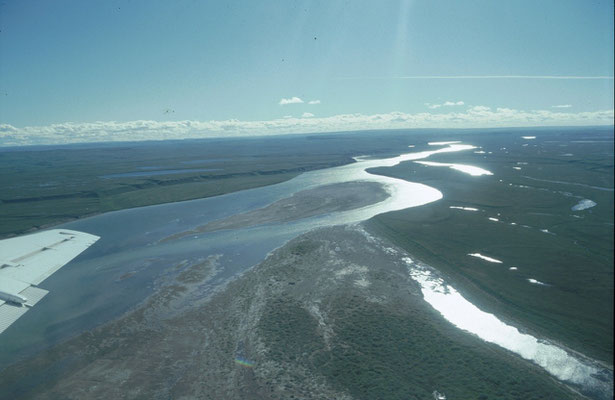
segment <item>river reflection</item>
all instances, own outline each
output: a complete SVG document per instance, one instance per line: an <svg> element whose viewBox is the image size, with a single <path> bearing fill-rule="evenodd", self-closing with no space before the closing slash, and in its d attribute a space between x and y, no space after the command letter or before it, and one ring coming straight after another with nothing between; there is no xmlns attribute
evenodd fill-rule
<svg viewBox="0 0 615 400"><path fill-rule="evenodd" d="M415 161L415 162L423 165L432 166L437 166L448 167L455 170L466 173L473 176L493 175L493 173L485 169L479 167L463 164L447 163L424 161Z"/></svg>
<svg viewBox="0 0 615 400"><path fill-rule="evenodd" d="M9 365L20 357L24 357L120 316L141 302L172 274L174 266L195 264L204 257L216 255L219 264L216 275L200 289L200 299L195 299L195 304L204 299L227 282L261 261L273 250L293 238L314 228L359 222L381 213L425 204L442 198L442 192L426 185L370 174L366 170L370 168L393 166L405 161L421 159L437 153L467 150L474 146L454 144L433 150L407 154L380 160L358 160L354 163L338 167L308 172L283 183L204 199L123 210L104 214L64 224L59 227L95 234L102 239L47 280L45 284L50 293L46 299L3 333L3 348L0 354L0 364ZM390 195L386 200L357 209L317 215L291 222L266 224L258 226L190 235L178 240L164 242L160 240L175 234L188 231L212 221L264 207L300 191L324 185L355 181L368 181L381 183Z"/></svg>
<svg viewBox="0 0 615 400"><path fill-rule="evenodd" d="M463 297L460 293L438 276L435 271L426 266L417 264L409 258L405 258L411 277L418 282L425 300L446 319L459 328L476 335L485 341L496 344L519 355L523 358L532 361L560 380L577 386L582 393L606 399L612 391L612 372L588 362L584 362L558 347L546 341L540 340L528 334L522 333L516 328L506 324L493 315L482 311ZM534 280L536 284L544 284Z"/></svg>
<svg viewBox="0 0 615 400"><path fill-rule="evenodd" d="M312 171L280 184L205 199L126 210L105 214L63 225L67 229L80 230L101 236L100 241L80 258L49 279L47 286L51 292L48 301L35 308L14 325L17 329L4 334L6 352L0 359L6 366L18 356L51 345L120 315L141 301L154 290L153 282L178 263L195 262L209 255L218 255L219 265L217 275L202 290L202 298L263 259L271 251L293 238L313 228L360 222L382 213L418 206L441 199L443 194L434 187L370 173L371 168L392 167L403 162L421 160L436 154L477 149L471 145L454 142L431 142L431 146L443 146L438 149L413 153L382 159L355 157L355 163L333 168ZM595 386L598 381L592 376L598 371L552 344L544 343L501 322L495 316L482 312L428 269L411 264L410 275L421 285L424 298L448 320L455 325L531 360L558 378L585 387ZM187 231L211 221L263 207L300 191L326 185L353 181L368 181L382 184L390 195L386 200L357 209L314 216L289 223L274 224L199 234L164 243L159 240L177 233ZM477 253L471 255L492 262L499 262ZM469 207L451 207L471 211L477 210ZM479 167L466 166L477 172ZM17 332L29 332L25 337Z"/></svg>

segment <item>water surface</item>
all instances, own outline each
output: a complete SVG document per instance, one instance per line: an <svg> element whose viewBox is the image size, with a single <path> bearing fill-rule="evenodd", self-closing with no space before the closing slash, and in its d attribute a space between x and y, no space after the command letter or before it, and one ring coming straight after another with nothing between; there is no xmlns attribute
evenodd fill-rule
<svg viewBox="0 0 615 400"><path fill-rule="evenodd" d="M381 213L423 205L441 199L443 194L434 187L370 173L372 168L391 167L404 162L426 159L435 154L471 150L477 147L457 142L432 142L435 150L417 152L384 159L356 157L353 164L308 172L283 183L211 198L118 211L66 224L61 226L102 236L98 243L43 284L50 292L47 299L15 323L3 336L6 351L0 355L0 362L10 363L20 356L28 355L120 315L135 306L154 290L175 265L200 262L205 256L218 255L219 268L213 280L202 287L200 299L204 299L226 282L262 260L270 251L311 228L361 222ZM553 344L524 333L475 307L427 267L409 263L410 275L421 284L425 300L456 326L515 353L537 364L559 379L589 389L601 387L594 376L601 371L589 361L584 361ZM263 207L304 190L330 184L357 181L376 182L384 186L390 196L386 200L357 209L313 216L296 221L190 235L167 243L160 240L174 234L191 230L208 222ZM437 163L478 176L492 173L470 165ZM469 255L497 265L503 262L476 252ZM470 207L451 206L465 211L477 211ZM175 173L198 170L166 170ZM166 171L143 171L148 174Z"/></svg>

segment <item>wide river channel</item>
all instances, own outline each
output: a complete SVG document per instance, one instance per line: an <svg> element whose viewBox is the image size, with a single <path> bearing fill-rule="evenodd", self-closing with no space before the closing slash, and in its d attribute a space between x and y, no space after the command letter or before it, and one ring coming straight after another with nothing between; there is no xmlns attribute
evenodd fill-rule
<svg viewBox="0 0 615 400"><path fill-rule="evenodd" d="M0 361L4 365L117 317L139 303L156 289L156 284L170 267L182 262L196 262L214 254L221 255L216 277L202 288L202 299L206 298L223 284L264 259L267 254L287 241L313 228L361 222L381 213L418 206L441 199L443 194L436 189L422 184L371 174L367 170L378 167L390 167L406 161L425 160L436 153L472 150L475 146L456 142L430 143L430 150L383 159L357 158L355 163L338 167L308 172L280 184L205 199L118 211L73 222L60 226L97 235L102 238L81 256L44 282L42 286L51 292L46 298L4 333ZM414 262L411 255L403 254L410 275L421 287L424 299L446 319L456 326L489 342L494 343L543 368L557 379L594 398L612 398L613 382L612 371L582 356L563 349L545 338L538 339L503 322L496 316L482 311L467 300L429 266ZM263 207L301 191L331 184L356 181L378 182L385 187L390 197L379 203L357 209L314 216L291 222L277 223L190 235L177 240L160 241L172 235L191 230L208 222ZM473 166L423 162L436 168L445 166L478 177L492 173Z"/></svg>

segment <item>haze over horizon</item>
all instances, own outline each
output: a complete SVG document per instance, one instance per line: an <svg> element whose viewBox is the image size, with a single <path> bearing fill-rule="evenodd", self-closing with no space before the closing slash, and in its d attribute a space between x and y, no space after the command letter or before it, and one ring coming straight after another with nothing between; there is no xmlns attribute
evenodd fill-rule
<svg viewBox="0 0 615 400"><path fill-rule="evenodd" d="M562 1L494 3L485 1L453 2L390 1L376 6L369 2L241 2L219 3L144 1L79 2L72 0L56 3L34 1L0 4L0 146L262 135L378 129L516 127L582 125L613 125L613 4L609 2Z"/></svg>

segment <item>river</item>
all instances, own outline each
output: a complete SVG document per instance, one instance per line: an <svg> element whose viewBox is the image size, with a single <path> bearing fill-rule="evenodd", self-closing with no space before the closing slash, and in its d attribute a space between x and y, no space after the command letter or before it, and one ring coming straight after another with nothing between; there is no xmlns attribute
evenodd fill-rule
<svg viewBox="0 0 615 400"><path fill-rule="evenodd" d="M119 316L139 303L156 289L156 283L163 279L169 268L182 262L195 263L210 255L219 255L220 266L213 280L200 294L202 300L234 277L263 260L267 254L287 241L313 228L361 222L381 213L418 206L441 199L443 194L437 189L421 184L368 173L370 168L395 166L401 162L426 159L435 153L465 151L476 148L470 144L452 143L430 143L430 150L381 159L357 157L354 164L309 172L282 183L205 199L124 210L105 214L65 224L60 227L91 233L102 237L95 245L44 283L50 293L45 300L14 324L15 328L5 333L0 361L6 365ZM425 300L457 327L498 345L542 367L556 378L598 398L607 398L612 389L612 372L579 355L575 355L542 338L538 339L502 322L495 316L481 311L464 298L447 282L428 266L415 263L408 257L409 274L421 287ZM160 241L172 235L191 230L208 222L263 207L301 191L324 185L358 181L378 182L391 195L384 201L357 209L314 216L292 222L278 223L191 235L177 240ZM476 176L489 175L489 170L476 174L476 167L453 164L432 165L445 166Z"/></svg>

